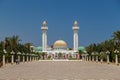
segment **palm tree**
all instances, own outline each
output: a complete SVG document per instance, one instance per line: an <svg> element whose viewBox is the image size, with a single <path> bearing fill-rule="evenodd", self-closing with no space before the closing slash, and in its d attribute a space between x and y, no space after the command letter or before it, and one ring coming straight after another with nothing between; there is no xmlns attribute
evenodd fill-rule
<svg viewBox="0 0 120 80"><path fill-rule="evenodd" d="M120 30L119 30L115 32L113 32L113 37L115 45L114 43L115 46L115 50L116 49L120 51ZM118 54L119 60L120 63L120 54Z"/></svg>
<svg viewBox="0 0 120 80"><path fill-rule="evenodd" d="M113 32L113 38L119 42L120 40L120 30L119 30L115 32Z"/></svg>
<svg viewBox="0 0 120 80"><path fill-rule="evenodd" d="M17 47L19 43L20 39L19 40L19 36L11 36L13 37L9 38L9 42L10 44L11 50L15 50L13 51L17 52Z"/></svg>
<svg viewBox="0 0 120 80"><path fill-rule="evenodd" d="M31 49L30 48L32 44L33 43L26 43L25 46L27 48L27 52L30 54L31 53Z"/></svg>

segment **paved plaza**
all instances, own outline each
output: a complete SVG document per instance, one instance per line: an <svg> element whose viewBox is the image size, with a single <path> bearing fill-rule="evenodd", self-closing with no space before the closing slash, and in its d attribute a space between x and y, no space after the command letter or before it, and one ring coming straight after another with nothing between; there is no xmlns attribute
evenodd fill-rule
<svg viewBox="0 0 120 80"><path fill-rule="evenodd" d="M76 61L37 61L35 62L22 63L18 65L12 64L14 65L11 65L9 64L1 68L0 69L0 80L120 80L120 66L118 66L111 64L103 64L92 62Z"/></svg>

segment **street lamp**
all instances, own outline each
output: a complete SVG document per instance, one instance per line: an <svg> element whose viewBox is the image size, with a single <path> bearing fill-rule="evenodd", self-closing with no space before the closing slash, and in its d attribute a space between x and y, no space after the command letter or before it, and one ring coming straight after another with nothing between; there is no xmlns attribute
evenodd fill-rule
<svg viewBox="0 0 120 80"><path fill-rule="evenodd" d="M108 51L106 51L107 57L107 62L109 65L109 56L110 52Z"/></svg>
<svg viewBox="0 0 120 80"><path fill-rule="evenodd" d="M100 59L102 65L103 62L103 56L104 52L100 52L101 60Z"/></svg>
<svg viewBox="0 0 120 80"><path fill-rule="evenodd" d="M12 54L11 60L12 65L14 62L14 55L15 53L12 49L11 56Z"/></svg>
<svg viewBox="0 0 120 80"><path fill-rule="evenodd" d="M31 61L33 61L33 54L29 55L31 56Z"/></svg>
<svg viewBox="0 0 120 80"><path fill-rule="evenodd" d="M98 52L95 53L96 57L96 62L98 62Z"/></svg>
<svg viewBox="0 0 120 80"><path fill-rule="evenodd" d="M20 61L20 58L21 52L16 53L18 54L18 65Z"/></svg>
<svg viewBox="0 0 120 80"><path fill-rule="evenodd" d="M118 55L119 51L117 49L114 51L115 55L115 64L118 65Z"/></svg>
<svg viewBox="0 0 120 80"><path fill-rule="evenodd" d="M25 62L25 53L23 52L22 54L23 58L23 62Z"/></svg>
<svg viewBox="0 0 120 80"><path fill-rule="evenodd" d="M32 54L29 54L30 58L30 63L32 60Z"/></svg>
<svg viewBox="0 0 120 80"><path fill-rule="evenodd" d="M91 55L89 53L89 61L91 61Z"/></svg>
<svg viewBox="0 0 120 80"><path fill-rule="evenodd" d="M32 54L32 61L36 60L35 59L35 54Z"/></svg>
<svg viewBox="0 0 120 80"><path fill-rule="evenodd" d="M40 59L39 58L38 55L35 55L35 59L36 61Z"/></svg>
<svg viewBox="0 0 120 80"><path fill-rule="evenodd" d="M94 61L94 57L95 53L93 51L92 53L92 61Z"/></svg>
<svg viewBox="0 0 120 80"><path fill-rule="evenodd" d="M3 60L3 65L5 65L5 55L7 52L4 48L3 53L4 51L3 55L3 59L2 62Z"/></svg>
<svg viewBox="0 0 120 80"><path fill-rule="evenodd" d="M88 61L88 53L86 53L85 56L85 60Z"/></svg>
<svg viewBox="0 0 120 80"><path fill-rule="evenodd" d="M29 53L25 54L27 55L27 63L29 60Z"/></svg>

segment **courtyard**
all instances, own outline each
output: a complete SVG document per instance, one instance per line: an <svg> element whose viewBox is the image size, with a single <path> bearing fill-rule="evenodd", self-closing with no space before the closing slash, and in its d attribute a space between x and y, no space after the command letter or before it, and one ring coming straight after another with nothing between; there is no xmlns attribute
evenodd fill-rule
<svg viewBox="0 0 120 80"><path fill-rule="evenodd" d="M113 64L108 64L104 63L102 64L94 62L80 61L58 61L47 61L43 60L45 61L36 61L23 63L17 64L19 65L13 64L14 65L8 64L6 65L1 68L0 69L0 80L120 80L120 66L117 66Z"/></svg>

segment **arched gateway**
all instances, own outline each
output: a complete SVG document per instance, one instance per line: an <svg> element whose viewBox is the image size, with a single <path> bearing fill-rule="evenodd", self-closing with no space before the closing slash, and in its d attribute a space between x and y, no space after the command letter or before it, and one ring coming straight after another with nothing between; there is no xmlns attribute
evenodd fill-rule
<svg viewBox="0 0 120 80"><path fill-rule="evenodd" d="M79 28L78 23L77 21L74 22L74 26L72 27L74 35L73 33L73 46L74 44L73 49L69 49L66 42L63 40L59 40L55 41L52 47L48 47L47 42L47 31L48 29L46 21L43 21L42 28L41 26L42 34L42 51L40 52L44 52L48 54L47 55L46 57L51 56L53 60L54 59L67 59L71 57L72 58L78 58L78 52L77 54L78 50L78 32Z"/></svg>

